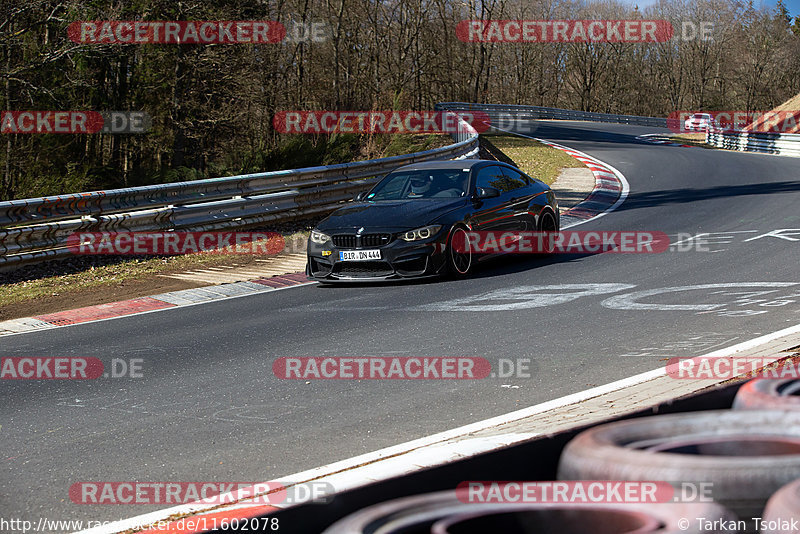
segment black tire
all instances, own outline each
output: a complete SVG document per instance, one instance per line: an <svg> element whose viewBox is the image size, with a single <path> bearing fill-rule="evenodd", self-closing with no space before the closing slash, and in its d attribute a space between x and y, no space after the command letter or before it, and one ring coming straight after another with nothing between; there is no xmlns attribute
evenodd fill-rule
<svg viewBox="0 0 800 534"><path fill-rule="evenodd" d="M781 410L800 410L800 380L794 379L755 379L749 381L739 388L732 408L740 410L776 409Z"/></svg>
<svg viewBox="0 0 800 534"><path fill-rule="evenodd" d="M723 410L647 417L601 425L582 432L569 443L562 454L558 471L560 480L632 480L698 483L713 482L712 497L741 517L754 517L761 513L768 498L781 486L800 477L800 412L771 410L747 411Z"/></svg>
<svg viewBox="0 0 800 534"><path fill-rule="evenodd" d="M470 249L470 242L467 235L468 229L462 225L455 225L449 235L446 250L446 265L448 275L453 278L464 278L469 276L474 262L475 256ZM463 245L466 251L465 253L458 252L456 249L461 247L454 247L454 240L457 245L459 239L463 239Z"/></svg>
<svg viewBox="0 0 800 534"><path fill-rule="evenodd" d="M559 231L559 224L554 215L549 209L544 209L539 217L539 226L538 231L541 232L554 233ZM551 239L545 240L545 249L543 253L550 254L554 251L555 247Z"/></svg>
<svg viewBox="0 0 800 534"><path fill-rule="evenodd" d="M467 515L480 514L490 522L497 521L493 526L499 527L506 518L497 517L503 513L514 515L523 522L531 516L549 521L551 528L522 528L524 523L519 523L519 529L485 528L478 530L458 530L454 532L469 532L515 534L525 532L564 534L573 534L576 530L566 530L567 525L582 525L583 529L577 532L617 533L626 531L602 527L602 521L612 515L629 517L656 526L653 530L637 530L638 533L650 532L661 534L676 534L680 532L694 534L711 531L698 529L698 521L692 521L687 530L679 530L680 520L687 517L703 517L709 520L728 521L735 517L717 503L601 504L579 504L575 503L555 504L540 503L522 504L469 503L459 500L455 491L451 490L394 499L373 505L346 516L327 528L322 534L362 534L378 532L385 534L401 534L438 532L449 526L449 518L468 519Z"/></svg>
<svg viewBox="0 0 800 534"><path fill-rule="evenodd" d="M552 211L546 209L540 214L539 221L539 231L544 232L555 232L559 231L559 224Z"/></svg>
<svg viewBox="0 0 800 534"><path fill-rule="evenodd" d="M735 523L736 515L715 503L659 503L589 504L567 503L557 504L535 503L509 508L513 505L498 505L475 511L474 506L458 514L453 514L434 523L430 529L431 534L480 534L493 533L516 534L532 533L543 534L618 534L626 533L647 534L706 534L730 530L707 529L696 520L686 523L686 518L704 518L710 522L730 524Z"/></svg>

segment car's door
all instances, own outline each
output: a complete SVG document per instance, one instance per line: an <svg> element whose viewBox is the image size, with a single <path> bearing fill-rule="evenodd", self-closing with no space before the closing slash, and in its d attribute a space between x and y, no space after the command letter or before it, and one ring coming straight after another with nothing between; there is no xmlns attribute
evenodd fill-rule
<svg viewBox="0 0 800 534"><path fill-rule="evenodd" d="M510 209L514 211L515 225L515 229L531 231L536 230L536 220L534 215L528 212L530 204L536 195L542 192L538 187L534 187L530 178L518 170L503 166L501 168L503 173L506 178L506 189L505 193L509 198Z"/></svg>
<svg viewBox="0 0 800 534"><path fill-rule="evenodd" d="M510 201L508 179L499 165L490 165L479 169L476 173L475 181L476 189L490 187L500 191L500 196L493 198L476 199L472 202L475 209L470 219L473 229L482 231L489 230L518 230L522 228Z"/></svg>

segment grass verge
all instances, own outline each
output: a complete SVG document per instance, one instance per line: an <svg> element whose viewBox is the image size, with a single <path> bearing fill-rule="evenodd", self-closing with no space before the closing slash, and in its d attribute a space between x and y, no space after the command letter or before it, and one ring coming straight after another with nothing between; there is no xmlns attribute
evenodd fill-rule
<svg viewBox="0 0 800 534"><path fill-rule="evenodd" d="M530 139L506 135L489 135L485 137L491 144L513 160L520 169L527 174L549 185L557 179L562 169L567 168L576 168L585 167L583 163L564 152Z"/></svg>
<svg viewBox="0 0 800 534"><path fill-rule="evenodd" d="M12 311L31 306L31 314L47 313L61 309L75 308L95 304L100 300L112 301L121 298L130 298L132 290L135 294L139 281L158 280L165 283L153 286L153 291L141 293L142 296L165 290L195 287L203 284L183 283L176 281L170 282L161 276L197 269L221 266L244 266L255 263L256 256L204 254L200 253L180 256L115 257L101 256L86 256L71 258L62 262L53 262L45 273L42 266L33 266L0 276L2 282L0 294L0 319L8 319L21 315ZM307 230L283 234L287 244L307 239ZM107 293L107 300L97 293ZM56 303L55 308L46 303Z"/></svg>
<svg viewBox="0 0 800 534"><path fill-rule="evenodd" d="M667 137L672 142L705 148L718 148L705 143L705 133L685 133L683 134L674 134Z"/></svg>

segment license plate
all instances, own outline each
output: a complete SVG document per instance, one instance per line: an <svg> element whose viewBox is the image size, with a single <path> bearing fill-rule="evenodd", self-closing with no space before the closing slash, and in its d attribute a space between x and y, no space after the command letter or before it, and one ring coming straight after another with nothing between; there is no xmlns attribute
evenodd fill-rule
<svg viewBox="0 0 800 534"><path fill-rule="evenodd" d="M381 251L377 249L371 250L339 251L339 261L362 261L377 260L381 259Z"/></svg>

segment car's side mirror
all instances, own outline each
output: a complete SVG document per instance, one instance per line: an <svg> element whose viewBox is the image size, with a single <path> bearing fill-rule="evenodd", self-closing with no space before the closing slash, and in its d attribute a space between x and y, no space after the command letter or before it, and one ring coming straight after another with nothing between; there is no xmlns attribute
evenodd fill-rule
<svg viewBox="0 0 800 534"><path fill-rule="evenodd" d="M360 192L354 197L354 201L363 201L366 196L367 192Z"/></svg>
<svg viewBox="0 0 800 534"><path fill-rule="evenodd" d="M498 189L491 187L477 187L475 197L477 199L484 199L495 198L500 196L500 192Z"/></svg>

